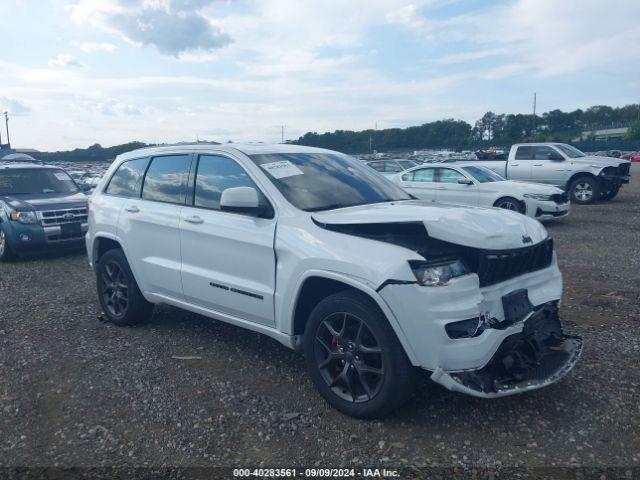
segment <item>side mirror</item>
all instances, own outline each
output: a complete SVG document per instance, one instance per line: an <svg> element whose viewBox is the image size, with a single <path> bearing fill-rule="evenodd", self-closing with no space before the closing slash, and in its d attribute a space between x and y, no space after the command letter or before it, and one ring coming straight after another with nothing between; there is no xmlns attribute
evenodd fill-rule
<svg viewBox="0 0 640 480"><path fill-rule="evenodd" d="M248 214L256 216L260 216L265 211L265 207L260 205L258 193L254 187L235 187L226 189L222 193L220 201L220 210L225 211Z"/></svg>
<svg viewBox="0 0 640 480"><path fill-rule="evenodd" d="M90 191L93 187L91 185L87 184L80 184L79 187L82 190L80 191L86 192Z"/></svg>
<svg viewBox="0 0 640 480"><path fill-rule="evenodd" d="M460 178L462 179L458 179L458 184L469 185L473 185L473 183L470 179L464 178Z"/></svg>

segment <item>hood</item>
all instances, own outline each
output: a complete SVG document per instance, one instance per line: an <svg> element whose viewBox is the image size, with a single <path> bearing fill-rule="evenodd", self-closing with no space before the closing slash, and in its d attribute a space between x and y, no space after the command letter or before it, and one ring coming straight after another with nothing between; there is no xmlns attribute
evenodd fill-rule
<svg viewBox="0 0 640 480"><path fill-rule="evenodd" d="M47 210L71 208L77 208L86 206L88 197L82 192L68 194L17 194L5 196L0 196L0 200L4 201L8 205L15 210L25 211L26 210Z"/></svg>
<svg viewBox="0 0 640 480"><path fill-rule="evenodd" d="M507 193L511 192L523 194L530 193L551 195L565 193L560 188L549 185L542 184L523 181L519 181L507 180L508 181L494 182L480 183L478 187L480 190L491 191L495 191Z"/></svg>
<svg viewBox="0 0 640 480"><path fill-rule="evenodd" d="M595 165L602 168L612 166L616 167L622 164L631 163L627 160L611 157L589 156L581 157L566 160L573 163Z"/></svg>
<svg viewBox="0 0 640 480"><path fill-rule="evenodd" d="M315 221L322 224L335 225L396 223L423 222L429 237L455 244L476 248L497 250L521 248L544 241L548 235L541 223L524 215L502 209L438 205L428 202L411 200L405 201L350 207L323 212L316 212L312 216Z"/></svg>

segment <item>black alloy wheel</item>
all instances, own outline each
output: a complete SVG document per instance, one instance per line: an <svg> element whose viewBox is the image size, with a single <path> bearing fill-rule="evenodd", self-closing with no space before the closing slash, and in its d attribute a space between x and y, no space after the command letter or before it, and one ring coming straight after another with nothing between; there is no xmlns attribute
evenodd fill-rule
<svg viewBox="0 0 640 480"><path fill-rule="evenodd" d="M144 298L137 284L123 251L119 249L112 249L103 254L97 263L96 279L98 296L106 319L119 326L132 325L148 319L152 315L153 305Z"/></svg>
<svg viewBox="0 0 640 480"><path fill-rule="evenodd" d="M384 416L401 406L411 394L415 372L399 340L389 322L374 300L365 294L354 290L344 290L330 295L319 302L312 311L307 322L303 339L304 354L308 372L318 391L331 406L348 415L358 418L372 418Z"/></svg>
<svg viewBox="0 0 640 480"><path fill-rule="evenodd" d="M358 403L370 400L376 396L383 383L385 372L384 363L380 344L373 333L360 318L345 312L338 312L329 315L320 324L317 329L315 339L315 360L323 378L331 390L339 397L347 401Z"/></svg>
<svg viewBox="0 0 640 480"><path fill-rule="evenodd" d="M495 207L507 210L514 211L518 213L525 214L524 209L521 202L514 198L510 197L505 197L496 201L494 205Z"/></svg>
<svg viewBox="0 0 640 480"><path fill-rule="evenodd" d="M126 313L129 306L129 288L128 281L125 274L119 264L114 261L109 261L104 264L102 272L102 285L101 292L103 303L111 317L118 318L122 318Z"/></svg>

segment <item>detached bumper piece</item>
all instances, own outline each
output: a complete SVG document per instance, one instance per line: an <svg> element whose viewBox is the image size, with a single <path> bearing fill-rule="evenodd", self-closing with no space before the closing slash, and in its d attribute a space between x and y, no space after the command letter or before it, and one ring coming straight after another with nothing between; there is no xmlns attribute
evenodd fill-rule
<svg viewBox="0 0 640 480"><path fill-rule="evenodd" d="M452 373L437 370L431 378L449 389L484 398L505 396L544 387L560 379L572 369L581 354L583 340L579 337L565 335L562 331L556 308L546 306L535 312L526 322L522 332L511 335L505 339L492 358L483 368L478 370Z"/></svg>

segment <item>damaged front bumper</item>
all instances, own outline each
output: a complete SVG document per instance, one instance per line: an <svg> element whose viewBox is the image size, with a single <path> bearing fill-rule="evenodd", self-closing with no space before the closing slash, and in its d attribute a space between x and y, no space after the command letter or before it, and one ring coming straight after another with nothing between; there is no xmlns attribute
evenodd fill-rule
<svg viewBox="0 0 640 480"><path fill-rule="evenodd" d="M582 338L575 336L570 336L563 333L555 304L549 303L534 310L522 321L523 327L521 332L507 336L488 363L480 369L454 372L446 372L440 367L433 372L431 379L451 390L482 398L493 398L515 394L537 389L550 385L566 375L573 367L579 358L582 350Z"/></svg>

